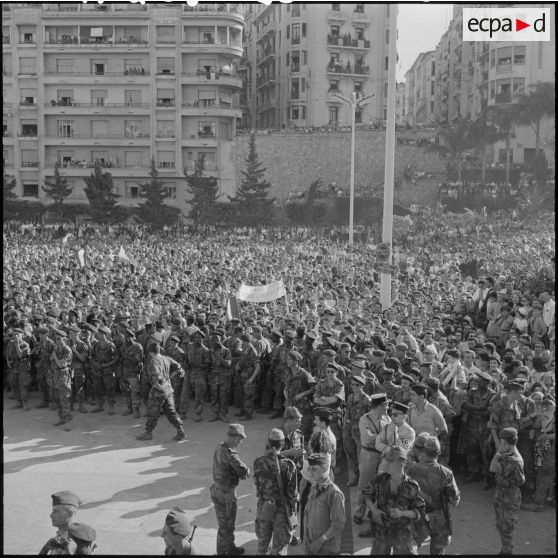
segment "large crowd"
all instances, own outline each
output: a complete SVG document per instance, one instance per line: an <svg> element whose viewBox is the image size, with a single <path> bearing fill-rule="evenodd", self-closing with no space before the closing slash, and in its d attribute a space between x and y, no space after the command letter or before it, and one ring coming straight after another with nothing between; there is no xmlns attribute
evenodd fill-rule
<svg viewBox="0 0 558 558"><path fill-rule="evenodd" d="M73 412L115 414L121 400L124 405L118 414L148 417L140 440L150 440L162 412L177 429L176 440L184 439L184 419L234 422L261 420L266 413L285 422L269 436L272 455L292 459L295 469L280 465L286 480L297 477L302 483L291 495L293 513L300 512L301 534L307 553L339 553L339 533L315 527L318 515L304 513L305 505L316 511L320 493L309 486L347 475L349 486L358 486L359 498L351 515L366 537L373 537L377 554L403 548L412 554L422 535L410 527L418 517L435 518L421 526L435 553L447 548L452 529L446 511L460 501L454 474L461 484L480 483L485 490L495 489L496 520L504 553L511 553L513 529L519 507L538 512L555 500L555 375L554 220L523 221L513 213L459 217L425 209L395 222L392 305L382 310L375 246L365 241L348 250L335 230L252 228L194 231L176 227L156 232L140 225L66 227L16 223L4 224L4 387L20 413L37 403L59 415L55 426L70 430ZM269 462L259 463L257 535L265 552L272 536L263 528L277 519L291 535L273 549L282 552L295 539L295 523L275 510L271 520L263 518L268 484ZM238 301L238 315L230 302L240 285L265 285L282 279L287 295L271 302L251 304ZM219 523L218 553L242 553L231 538L230 516L218 514L227 501L218 480L212 494ZM449 489L429 500L432 480L421 467L440 462ZM389 487L389 475L405 484L394 512ZM230 444L245 435L241 424L229 426Z"/></svg>

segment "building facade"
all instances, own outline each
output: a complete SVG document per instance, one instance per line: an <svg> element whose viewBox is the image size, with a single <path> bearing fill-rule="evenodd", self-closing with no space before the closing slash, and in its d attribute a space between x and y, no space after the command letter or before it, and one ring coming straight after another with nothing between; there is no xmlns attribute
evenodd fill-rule
<svg viewBox="0 0 558 558"><path fill-rule="evenodd" d="M436 122L434 117L436 108L435 103L436 68L435 51L429 51L419 55L410 69L405 76L407 86L405 89L405 101L407 112L407 120L409 124L415 126L426 125L430 126Z"/></svg>
<svg viewBox="0 0 558 558"><path fill-rule="evenodd" d="M389 43L389 4L301 3L285 4L273 3L268 6L255 4L250 7L250 16L246 15L248 29L246 50L253 77L248 93L252 108L250 126L254 128L279 128L297 126L316 127L333 124L348 125L351 120L350 109L333 95L338 92L348 97L355 91L375 96L356 116L358 122L366 123L387 119L387 71Z"/></svg>
<svg viewBox="0 0 558 558"><path fill-rule="evenodd" d="M44 177L52 175L56 161L60 161L62 174L67 176L74 189L67 202L74 203L86 202L84 178L91 174L93 164L97 161L111 173L122 205L136 205L140 200L138 183L146 181L152 157L171 195L167 202L184 210L187 204L184 172L193 172L197 160L204 157L206 173L217 177L221 193L233 195L235 191L235 174L233 150L237 119L241 118L240 103L241 79L237 71L241 60L244 20L238 5L225 3L199 5L193 8L183 4L134 4L126 2L117 4L78 3L2 4L3 58L3 156L8 172L15 176L18 196L44 201Z"/></svg>

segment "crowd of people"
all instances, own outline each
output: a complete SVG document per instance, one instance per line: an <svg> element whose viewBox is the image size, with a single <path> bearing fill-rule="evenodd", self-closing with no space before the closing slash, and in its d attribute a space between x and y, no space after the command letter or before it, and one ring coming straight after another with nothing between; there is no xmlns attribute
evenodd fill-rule
<svg viewBox="0 0 558 558"><path fill-rule="evenodd" d="M449 198L460 200L478 198L486 198L495 201L501 201L516 197L521 191L520 186L509 183L503 183L487 182L485 185L480 182L471 182L465 181L463 182L448 182L440 183L439 190L440 200L443 202Z"/></svg>
<svg viewBox="0 0 558 558"><path fill-rule="evenodd" d="M73 413L105 413L129 415L146 416L145 431L137 439L150 440L162 413L176 427L176 440L185 439L184 419L227 422L227 440L217 448L213 459L214 483L210 490L218 522L217 553L241 554L243 549L234 545L235 487L253 473L258 495L256 530L260 552L283 552L301 539L307 554L339 553L345 518L343 495L334 480L347 477L349 486L357 486L359 495L351 517L373 541L373 553L413 553L429 535L433 554L446 551L452 532L451 510L459 501L459 486L479 482L485 490L494 490L494 507L503 553L511 553L513 531L519 508L540 512L555 499L555 420L554 230L552 220L522 221L510 212L464 218L426 209L398 221L394 237L394 262L400 270L392 276L392 306L382 309L375 247L367 242L348 249L332 234L333 230L252 228L196 232L177 227L160 232L138 225L107 228L95 225L70 230L17 223L4 225L4 386L19 413L37 403L59 415L55 426L70 430ZM235 450L246 436L245 426L266 416L283 419L283 426L270 432L265 455L249 469ZM282 279L288 296L259 304L240 303L238 316L231 310L231 298L241 285L264 285ZM533 287L533 272L541 281Z"/></svg>

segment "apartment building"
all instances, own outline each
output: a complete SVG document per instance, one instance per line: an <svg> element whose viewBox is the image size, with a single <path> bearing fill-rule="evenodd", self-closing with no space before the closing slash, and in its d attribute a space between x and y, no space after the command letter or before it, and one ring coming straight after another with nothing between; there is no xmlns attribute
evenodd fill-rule
<svg viewBox="0 0 558 558"><path fill-rule="evenodd" d="M256 4L246 7L247 34L246 51L252 75L247 96L251 99L250 126L260 128L271 127L276 128L296 126L320 126L333 123L348 125L351 119L350 109L334 96L335 91L349 97L353 91L375 96L356 116L358 122L366 123L387 119L387 73L389 42L389 4L303 3L282 4L274 3L267 6Z"/></svg>
<svg viewBox="0 0 558 558"><path fill-rule="evenodd" d="M409 124L414 126L419 125L431 125L436 122L434 116L436 108L435 103L436 69L435 50L419 54L419 55L408 72L405 75L406 82L405 95L406 118Z"/></svg>
<svg viewBox="0 0 558 558"><path fill-rule="evenodd" d="M152 157L171 194L168 203L183 209L187 206L184 171L192 172L196 161L203 156L207 173L217 177L221 193L233 195L235 191L235 172L232 151L237 120L241 117L239 100L242 84L238 69L242 54L243 17L237 4L230 3L202 4L192 8L185 4L65 3L2 4L3 60L3 155L8 172L16 177L18 195L27 199L45 200L41 187L45 176L51 175L58 159L74 190L67 202L86 202L84 177L89 177L94 162L98 161L111 172L121 204L134 205L139 201L139 183L145 182Z"/></svg>

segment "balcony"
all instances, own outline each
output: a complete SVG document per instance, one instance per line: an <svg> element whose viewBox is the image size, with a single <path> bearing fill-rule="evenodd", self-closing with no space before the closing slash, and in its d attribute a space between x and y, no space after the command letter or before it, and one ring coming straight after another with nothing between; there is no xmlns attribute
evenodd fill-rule
<svg viewBox="0 0 558 558"><path fill-rule="evenodd" d="M237 76L236 72L228 73L224 72L214 73L208 73L203 70L199 70L196 72L183 72L181 82L184 85L199 84L205 84L209 82L217 82L218 85L228 86L238 88L242 88L242 81L241 77Z"/></svg>
<svg viewBox="0 0 558 558"><path fill-rule="evenodd" d="M273 77L263 77L265 78L261 78L256 81L256 89L260 89L265 87L274 86L277 80Z"/></svg>
<svg viewBox="0 0 558 558"><path fill-rule="evenodd" d="M196 47L196 52L202 53L205 52L219 52L226 49L232 49L234 54L241 56L243 51L243 49L241 41L235 40L227 42L225 41L219 41L214 39L210 40L203 40L199 39L194 41L188 40L184 40L181 44L189 46Z"/></svg>
<svg viewBox="0 0 558 558"><path fill-rule="evenodd" d="M353 49L370 49L370 40L362 39L353 39L348 35L341 36L335 35L328 33L327 38L327 43L328 47L331 46Z"/></svg>
<svg viewBox="0 0 558 558"><path fill-rule="evenodd" d="M327 15L327 19L331 21L346 21L347 19L347 13L343 11L330 10Z"/></svg>
<svg viewBox="0 0 558 558"><path fill-rule="evenodd" d="M245 21L241 14L241 10L239 4L229 3L217 3L213 4L205 3L191 7L187 5L183 5L183 16L192 13L197 17L214 17L216 16L221 17L225 16L229 17L231 16L240 21Z"/></svg>
<svg viewBox="0 0 558 558"><path fill-rule="evenodd" d="M352 66L350 63L344 64L338 63L333 65L329 64L326 69L326 72L330 74L338 74L352 76L357 75L368 75L369 71L369 66L365 65L356 65Z"/></svg>
<svg viewBox="0 0 558 558"><path fill-rule="evenodd" d="M183 103L180 112L182 116L198 116L205 115L220 116L218 115L233 117L241 117L240 107L238 102L230 103L217 102L209 103L201 103L197 100L192 103Z"/></svg>
<svg viewBox="0 0 558 558"><path fill-rule="evenodd" d="M505 104L512 103L512 97L510 93L503 92L505 93L500 93L496 95L494 99L495 103L493 104Z"/></svg>
<svg viewBox="0 0 558 558"><path fill-rule="evenodd" d="M39 166L39 162L37 161L25 161L21 163L21 167L24 168L38 168Z"/></svg>
<svg viewBox="0 0 558 558"><path fill-rule="evenodd" d="M300 72L300 64L291 64L290 67L290 72L292 73L296 73Z"/></svg>
<svg viewBox="0 0 558 558"><path fill-rule="evenodd" d="M148 6L137 3L133 4L124 4L100 5L90 3L86 5L76 4L54 3L48 4L43 4L43 17L54 17L62 15L66 16L79 12L79 17L88 16L99 17L104 13L109 12L113 15L134 17L141 16L148 17Z"/></svg>
<svg viewBox="0 0 558 558"><path fill-rule="evenodd" d="M126 103L109 103L105 102L101 104L97 103L78 103L74 101L67 102L63 101L55 101L53 100L48 103L44 104L45 108L57 107L72 108L93 108L97 109L110 108L140 108L149 109L151 105L148 103L136 103L132 102Z"/></svg>
<svg viewBox="0 0 558 558"><path fill-rule="evenodd" d="M72 38L70 42L66 42L62 39L58 40L57 39L46 41L43 45L44 48L58 48L61 50L70 50L84 48L96 50L100 48L122 49L141 48L148 48L149 45L147 40L138 38L128 39L122 39L115 41L110 38L98 40L98 38L80 37L76 43Z"/></svg>
<svg viewBox="0 0 558 558"><path fill-rule="evenodd" d="M157 167L158 169L167 170L175 170L176 166L175 162L172 162L168 161L166 162L158 162Z"/></svg>
<svg viewBox="0 0 558 558"><path fill-rule="evenodd" d="M276 57L276 54L275 49L267 49L263 52L261 57L257 58L256 63L258 65L260 65L269 60Z"/></svg>
<svg viewBox="0 0 558 558"><path fill-rule="evenodd" d="M2 36L3 42L3 44L10 44L10 36L8 35L4 35Z"/></svg>
<svg viewBox="0 0 558 558"><path fill-rule="evenodd" d="M159 98L156 102L156 106L159 108L172 108L176 106L176 104L175 99Z"/></svg>
<svg viewBox="0 0 558 558"><path fill-rule="evenodd" d="M125 133L96 135L89 133L76 133L66 136L60 136L48 135L42 138L45 145L65 145L74 147L77 146L91 146L89 145L108 147L121 147L130 145L137 147L141 146L146 147L150 146L151 142L149 134L145 133L141 136L137 137L128 137Z"/></svg>
<svg viewBox="0 0 558 558"><path fill-rule="evenodd" d="M292 37L291 40L291 45L296 45L300 44L301 40L301 38L299 37Z"/></svg>
<svg viewBox="0 0 558 558"><path fill-rule="evenodd" d="M326 102L333 102L341 104L343 102L338 98L335 96L338 94L344 96L343 90L339 89L331 89L327 91L326 96Z"/></svg>
<svg viewBox="0 0 558 558"><path fill-rule="evenodd" d="M33 101L23 100L20 101L19 105L20 109L24 109L26 108L33 109L37 109L37 103L35 98Z"/></svg>
<svg viewBox="0 0 558 558"><path fill-rule="evenodd" d="M46 77L87 77L94 76L95 78L112 77L126 77L131 76L135 77L148 76L150 75L149 70L145 70L142 68L136 71L126 70L119 72L105 72L101 74L96 72L92 72L56 71L47 71L42 74Z"/></svg>
<svg viewBox="0 0 558 558"><path fill-rule="evenodd" d="M369 15L365 13L353 11L352 16L352 22L355 23L363 23L370 24L371 22Z"/></svg>

